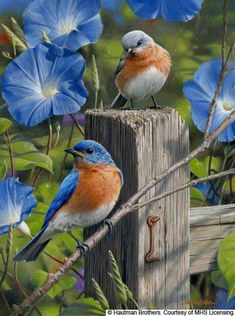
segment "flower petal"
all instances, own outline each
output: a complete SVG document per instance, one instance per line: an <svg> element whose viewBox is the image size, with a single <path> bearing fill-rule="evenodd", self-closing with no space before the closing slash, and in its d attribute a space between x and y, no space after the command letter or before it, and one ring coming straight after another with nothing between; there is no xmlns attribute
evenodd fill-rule
<svg viewBox="0 0 235 316"><path fill-rule="evenodd" d="M73 51L48 44L39 44L39 45L24 52L20 55L12 62L8 66L2 78L2 91L3 97L8 104L10 113L17 122L26 126L32 127L40 123L53 115L61 115L78 112L85 103L87 96L87 92L81 79L85 70L85 61L81 55Z"/></svg>
<svg viewBox="0 0 235 316"><path fill-rule="evenodd" d="M32 193L33 191L32 187L26 185L21 183L18 178L11 177L5 180L0 181L0 198L1 202L0 207L0 234L6 233L8 230L10 225L16 227L25 219L31 214L32 209L37 205L37 201Z"/></svg>
<svg viewBox="0 0 235 316"><path fill-rule="evenodd" d="M202 4L204 0L186 0L188 1L182 0L127 0L128 4L134 12L136 14L144 19L153 19L161 17L168 21L181 21L186 22L194 18L196 14L200 11Z"/></svg>
<svg viewBox="0 0 235 316"><path fill-rule="evenodd" d="M99 12L101 5L99 0L51 0L49 2L46 0L34 0L27 8L24 13L23 19L26 38L30 47L34 47L38 44L43 42L42 31L45 31L52 42L59 46L61 46L76 50L82 46L91 43L95 43L101 35L103 27Z"/></svg>

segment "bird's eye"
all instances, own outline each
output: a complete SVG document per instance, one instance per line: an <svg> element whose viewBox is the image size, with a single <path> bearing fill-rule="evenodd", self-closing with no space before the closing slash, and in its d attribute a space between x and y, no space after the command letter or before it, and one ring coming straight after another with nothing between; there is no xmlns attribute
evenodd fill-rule
<svg viewBox="0 0 235 316"><path fill-rule="evenodd" d="M89 154L92 154L94 152L93 148L89 148L85 151Z"/></svg>
<svg viewBox="0 0 235 316"><path fill-rule="evenodd" d="M137 44L137 46L140 46L141 45L143 41L141 40L139 40Z"/></svg>

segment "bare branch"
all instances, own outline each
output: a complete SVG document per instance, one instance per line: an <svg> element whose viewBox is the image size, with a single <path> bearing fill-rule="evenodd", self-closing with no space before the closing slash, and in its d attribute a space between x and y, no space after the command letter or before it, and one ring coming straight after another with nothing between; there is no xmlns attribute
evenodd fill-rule
<svg viewBox="0 0 235 316"><path fill-rule="evenodd" d="M214 96L211 103L210 108L209 114L204 135L204 140L208 137L210 130L215 111L216 110L217 100L220 94L222 88L223 82L228 71L228 64L232 53L234 48L234 40L230 47L229 51L226 58L225 57L225 47L226 43L227 27L226 13L228 0L224 0L223 5L223 34L221 47L221 51L222 67L220 72L219 79L216 90L215 91Z"/></svg>
<svg viewBox="0 0 235 316"><path fill-rule="evenodd" d="M195 185L199 183L210 181L223 177L230 175L235 174L235 168L228 170L209 176L202 178L196 179L189 181L181 186L163 193L150 199L145 201L141 203L136 204L133 206L133 210L141 208L149 204L150 203L155 202L159 200L175 193L183 190L187 188Z"/></svg>
<svg viewBox="0 0 235 316"><path fill-rule="evenodd" d="M74 115L72 114L70 114L70 116L72 119L75 125L82 135L84 136L84 130L83 129L77 121Z"/></svg>
<svg viewBox="0 0 235 316"><path fill-rule="evenodd" d="M226 16L227 6L228 0L224 0L223 3L223 35L221 48L222 64L224 68L225 60L225 47L226 43L227 29L227 23Z"/></svg>

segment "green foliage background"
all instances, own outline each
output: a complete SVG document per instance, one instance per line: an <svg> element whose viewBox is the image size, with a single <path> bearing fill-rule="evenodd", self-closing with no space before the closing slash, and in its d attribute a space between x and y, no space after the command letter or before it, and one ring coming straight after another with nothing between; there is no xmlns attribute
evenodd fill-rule
<svg viewBox="0 0 235 316"><path fill-rule="evenodd" d="M193 20L187 23L168 23L162 20L150 21L142 21L125 5L122 13L123 23L119 24L115 22L113 14L109 11L101 11L104 25L104 32L97 44L86 47L80 50L87 62L87 68L85 76L85 82L90 94L85 110L94 106L94 94L91 87L91 71L90 67L93 53L95 55L100 81L100 92L98 98L98 105L102 99L104 107L108 107L117 92L112 77L122 52L120 39L126 32L137 29L143 30L169 51L172 57L173 63L170 76L165 86L157 96L158 103L176 108L187 122L190 128L191 149L200 143L202 134L195 128L191 118L189 102L184 98L182 91L183 82L191 77L202 62L221 56L222 22L222 0L205 0L201 13ZM41 166L45 169L36 187L35 193L39 202L37 208L27 222L33 236L39 230L45 213L61 181L72 167L72 159L68 157L63 165L64 150L67 146L72 126L61 125L60 138L56 147L51 150L49 157L37 156L46 151L48 128L46 122L33 129L26 129L14 123L8 130L12 139L14 156L18 159L16 163L16 169L22 181L32 184L34 168L43 162ZM64 280L38 304L42 315L56 316L66 306L75 302L81 293L74 288L77 281L77 275L71 270ZM46 278L46 273L55 271L59 264L49 258L43 253L35 263L21 263L17 265L19 281L27 295ZM233 163L228 158L223 165L227 151L232 150L233 143L228 146L216 144L213 153L209 152L191 163L192 177L204 176L208 174L208 163L209 155L213 156L213 167L218 171ZM75 242L65 234L60 234L47 246L47 251L60 260L72 253L76 246ZM22 300L22 296L14 287L11 278L7 277L3 285L3 291L11 304L17 304ZM227 40L228 45L235 36L235 1L230 1L228 14L229 28ZM28 241L27 237L14 230L12 255ZM9 167L8 151L2 136L0 142L0 172L4 167L4 160ZM192 189L192 205L206 205L205 198L198 190ZM234 196L223 183L218 183L220 193L226 198L230 192L228 202L233 202ZM75 127L72 138L71 144L77 143L82 137ZM0 75L4 71L8 60L0 56ZM0 315L7 315L7 309L0 297ZM13 55L11 44L0 43L0 48L8 51ZM53 122L53 136L55 142L56 134L56 127L61 120L56 118ZM10 16L0 16L0 22L9 25ZM4 104L0 109L0 116L9 117ZM7 235L0 236L0 250L5 244ZM80 262L75 266L75 270L81 270L84 263ZM77 229L74 234L81 239L82 231ZM12 275L15 267L11 261L9 271ZM149 100L139 106L145 107L149 104ZM38 315L37 311L33 310L31 315ZM16 19L21 23L21 16ZM0 261L0 272L3 268ZM31 156L27 156L29 151Z"/></svg>

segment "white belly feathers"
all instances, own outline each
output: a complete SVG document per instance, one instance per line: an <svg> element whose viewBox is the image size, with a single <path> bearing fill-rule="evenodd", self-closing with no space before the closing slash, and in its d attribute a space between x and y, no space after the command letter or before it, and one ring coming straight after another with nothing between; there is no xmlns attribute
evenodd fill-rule
<svg viewBox="0 0 235 316"><path fill-rule="evenodd" d="M112 203L101 205L97 210L93 211L84 212L76 213L75 214L71 216L69 212L64 211L66 212L61 213L57 216L55 221L52 220L50 224L51 228L52 228L57 231L69 231L74 227L72 226L81 227L86 227L94 225L105 219L109 214L113 208L116 202L117 201L113 201Z"/></svg>
<svg viewBox="0 0 235 316"><path fill-rule="evenodd" d="M155 67L151 67L140 75L136 76L133 80L129 81L125 86L122 92L123 95L128 99L132 99L138 101L140 101L155 94L156 93L162 88L167 78L167 76L165 75Z"/></svg>

